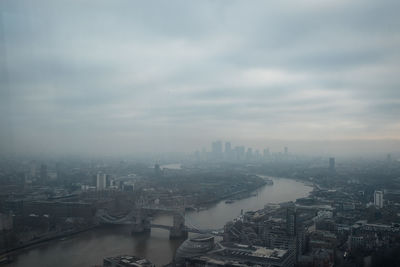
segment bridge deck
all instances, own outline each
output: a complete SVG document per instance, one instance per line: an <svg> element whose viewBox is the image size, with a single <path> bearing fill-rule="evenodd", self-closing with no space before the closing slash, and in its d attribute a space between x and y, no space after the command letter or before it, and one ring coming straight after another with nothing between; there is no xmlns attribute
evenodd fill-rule
<svg viewBox="0 0 400 267"><path fill-rule="evenodd" d="M133 212L132 212L128 214L124 217L117 218L109 215L106 211L100 211L97 215L97 216L100 220L101 223L107 224L122 225L127 225L135 223L132 219L133 215ZM215 230L211 229L198 229L194 227L184 226L184 230L188 232L195 233L200 233L202 234L211 233L215 235L220 235L222 229ZM150 224L150 228L155 228L167 230L172 230L173 226L164 225L160 224ZM157 210L172 211L176 212L176 210L166 209L165 209L158 207L143 207L143 209L150 209Z"/></svg>

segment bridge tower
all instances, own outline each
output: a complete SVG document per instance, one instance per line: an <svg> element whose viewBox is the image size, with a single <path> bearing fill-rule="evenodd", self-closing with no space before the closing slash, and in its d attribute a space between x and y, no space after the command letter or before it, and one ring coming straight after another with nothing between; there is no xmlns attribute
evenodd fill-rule
<svg viewBox="0 0 400 267"><path fill-rule="evenodd" d="M173 214L173 225L171 229L170 230L170 239L176 239L185 238L188 236L188 232L185 226L185 220L184 216L181 213L177 212Z"/></svg>
<svg viewBox="0 0 400 267"><path fill-rule="evenodd" d="M137 233L151 232L151 223L149 217L144 213L142 209L137 209L132 219L132 228L131 232L132 234Z"/></svg>

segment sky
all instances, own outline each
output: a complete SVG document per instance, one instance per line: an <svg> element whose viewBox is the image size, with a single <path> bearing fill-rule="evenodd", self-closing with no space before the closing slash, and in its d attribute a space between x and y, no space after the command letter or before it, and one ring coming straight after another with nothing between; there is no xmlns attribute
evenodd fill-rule
<svg viewBox="0 0 400 267"><path fill-rule="evenodd" d="M338 0L260 1L122 1L36 1L2 0L0 5L0 150L4 153L67 153L118 154L150 152L187 152L209 146L212 140L228 140L233 144L278 150L287 145L292 152L339 153L400 151L400 1Z"/></svg>

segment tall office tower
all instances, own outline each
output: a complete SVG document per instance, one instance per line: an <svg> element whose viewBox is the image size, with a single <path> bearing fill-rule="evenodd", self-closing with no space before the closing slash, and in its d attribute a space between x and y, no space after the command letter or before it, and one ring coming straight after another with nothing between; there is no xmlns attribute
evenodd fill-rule
<svg viewBox="0 0 400 267"><path fill-rule="evenodd" d="M40 178L41 182L46 182L47 180L47 166L44 164L42 164L40 170Z"/></svg>
<svg viewBox="0 0 400 267"><path fill-rule="evenodd" d="M207 152L205 147L203 147L201 151L201 156L200 154L201 160L206 160L207 158Z"/></svg>
<svg viewBox="0 0 400 267"><path fill-rule="evenodd" d="M238 153L240 158L243 158L245 155L245 147L243 146L239 146L238 149Z"/></svg>
<svg viewBox="0 0 400 267"><path fill-rule="evenodd" d="M288 155L288 147L284 147L284 154L287 155Z"/></svg>
<svg viewBox="0 0 400 267"><path fill-rule="evenodd" d="M292 206L287 207L286 214L286 228L288 235L293 236L295 236L296 235L297 219L296 207L294 205Z"/></svg>
<svg viewBox="0 0 400 267"><path fill-rule="evenodd" d="M336 158L333 157L329 158L329 169L332 171L336 170L335 169L335 159Z"/></svg>
<svg viewBox="0 0 400 267"><path fill-rule="evenodd" d="M249 160L251 159L253 155L252 148L248 148L246 154L246 159Z"/></svg>
<svg viewBox="0 0 400 267"><path fill-rule="evenodd" d="M267 148L263 150L263 156L264 158L269 157L270 153L269 148Z"/></svg>
<svg viewBox="0 0 400 267"><path fill-rule="evenodd" d="M243 146L236 146L234 149L234 158L237 160L243 160L245 156L245 147Z"/></svg>
<svg viewBox="0 0 400 267"><path fill-rule="evenodd" d="M379 191L377 189L374 193L374 205L379 208L383 208L383 191Z"/></svg>
<svg viewBox="0 0 400 267"><path fill-rule="evenodd" d="M31 177L36 177L36 162L34 161L32 161L30 167L30 173Z"/></svg>
<svg viewBox="0 0 400 267"><path fill-rule="evenodd" d="M97 175L97 179L96 186L97 191L101 191L105 190L106 186L106 174L102 173L98 173Z"/></svg>
<svg viewBox="0 0 400 267"><path fill-rule="evenodd" d="M231 143L229 142L225 142L225 152L224 150L225 154L229 155L230 154L232 150L231 147Z"/></svg>
<svg viewBox="0 0 400 267"><path fill-rule="evenodd" d="M61 179L63 175L62 167L61 163L56 163L56 171L57 179Z"/></svg>
<svg viewBox="0 0 400 267"><path fill-rule="evenodd" d="M222 142L220 141L216 141L212 143L212 155L217 158L220 158L222 155Z"/></svg>
<svg viewBox="0 0 400 267"><path fill-rule="evenodd" d="M161 176L162 172L162 171L160 166L157 162L154 167L154 172L157 177Z"/></svg>

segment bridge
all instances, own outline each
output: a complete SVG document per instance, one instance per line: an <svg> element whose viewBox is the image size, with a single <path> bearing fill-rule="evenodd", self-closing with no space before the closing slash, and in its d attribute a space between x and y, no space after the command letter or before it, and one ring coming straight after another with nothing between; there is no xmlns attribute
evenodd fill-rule
<svg viewBox="0 0 400 267"><path fill-rule="evenodd" d="M132 225L131 232L134 233L149 232L151 228L155 228L167 230L170 232L170 239L181 238L187 237L188 233L198 233L205 234L222 235L222 229L200 229L195 226L189 226L185 225L185 217L183 213L179 209L175 209L163 207L149 206L144 206L131 210L129 213L123 216L117 217L111 215L105 210L98 210L96 215L100 223L106 224L123 225ZM158 212L161 211L166 212L173 215L173 226L167 225L157 224L151 223L151 218L149 215L150 212Z"/></svg>
<svg viewBox="0 0 400 267"><path fill-rule="evenodd" d="M222 235L222 229L215 230L211 229L199 229L192 227L185 226L184 229L187 232L192 233L205 234ZM164 225L158 224L150 224L151 228L155 228L167 230L171 231L175 227L171 226Z"/></svg>

